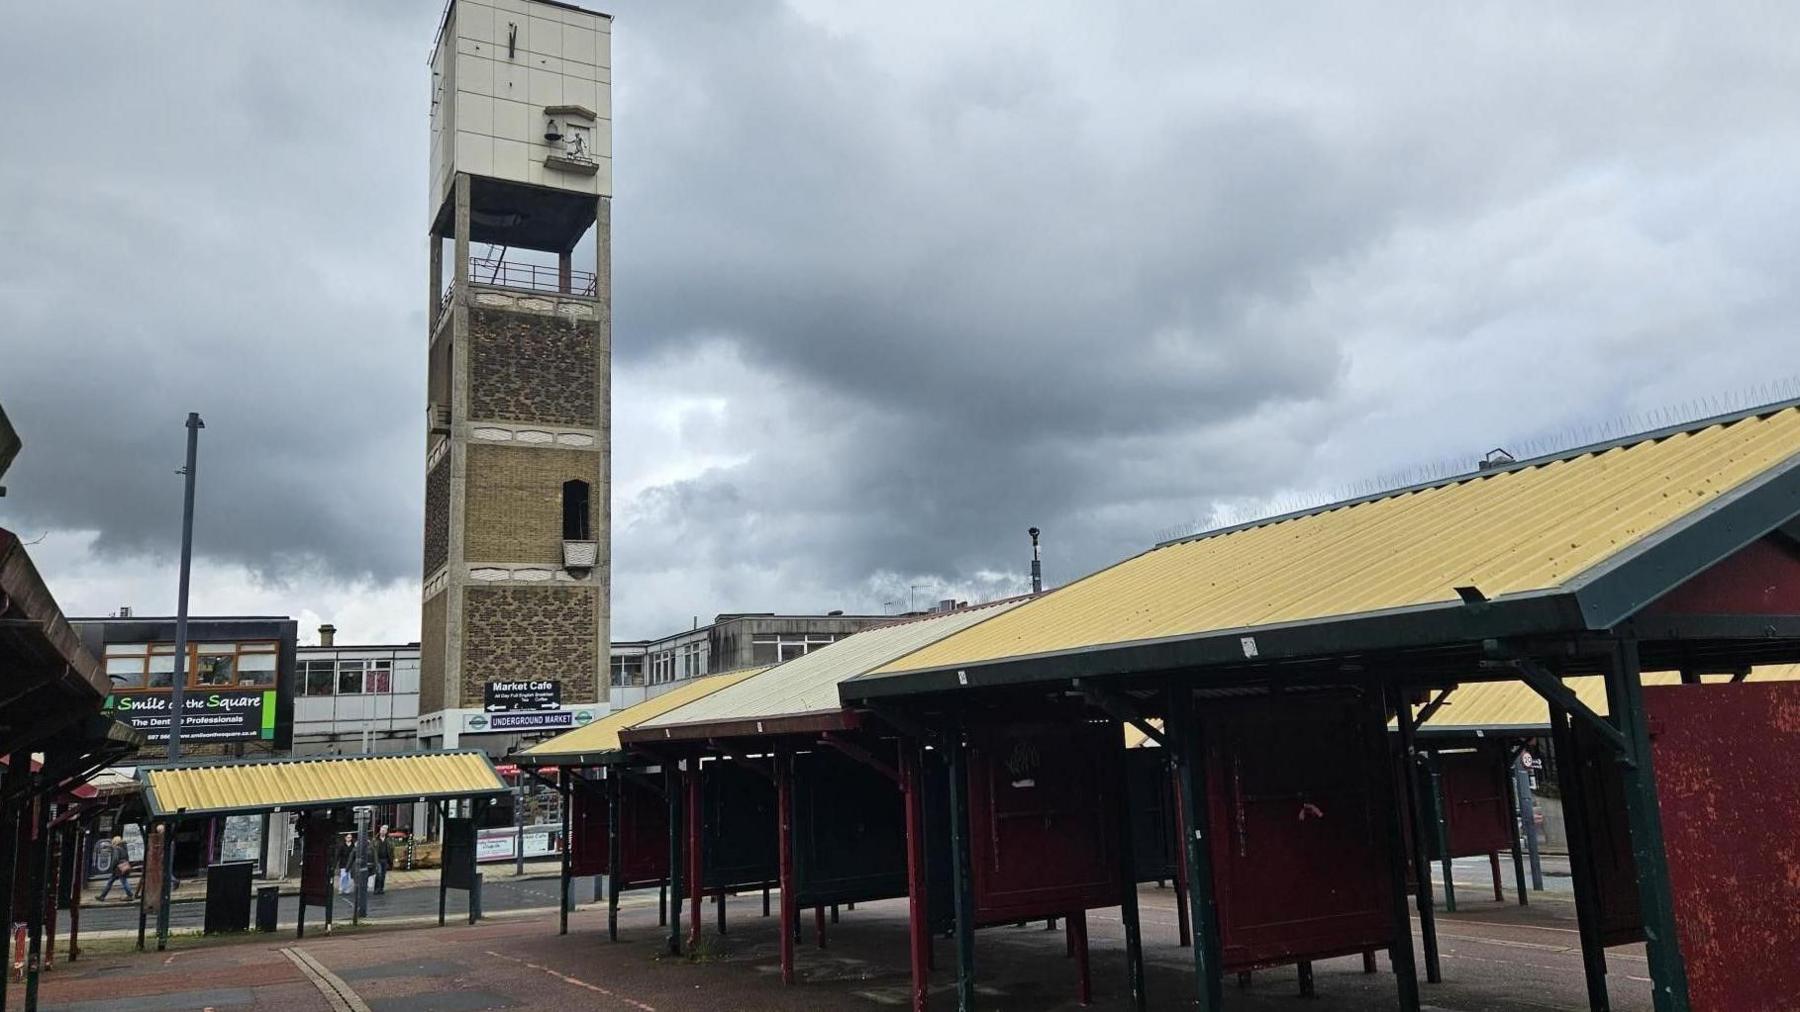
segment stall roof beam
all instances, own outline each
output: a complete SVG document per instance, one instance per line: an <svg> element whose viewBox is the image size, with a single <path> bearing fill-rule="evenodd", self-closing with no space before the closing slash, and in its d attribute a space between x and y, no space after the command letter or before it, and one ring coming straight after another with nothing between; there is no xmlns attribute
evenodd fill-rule
<svg viewBox="0 0 1800 1012"><path fill-rule="evenodd" d="M396 801L504 796L509 790L483 752L468 750L395 755L224 761L139 767L146 803L153 816L222 814L326 808Z"/></svg>
<svg viewBox="0 0 1800 1012"><path fill-rule="evenodd" d="M1627 765L1635 765L1635 753L1630 743L1614 724L1591 709L1553 673L1530 659L1518 658L1511 662L1523 680L1541 695L1549 704L1567 712L1585 723L1618 751L1621 762Z"/></svg>
<svg viewBox="0 0 1800 1012"><path fill-rule="evenodd" d="M1137 728L1145 737L1166 748L1167 742L1164 732L1151 724L1135 701L1130 697L1085 680L1076 680L1074 685L1092 705L1118 720Z"/></svg>

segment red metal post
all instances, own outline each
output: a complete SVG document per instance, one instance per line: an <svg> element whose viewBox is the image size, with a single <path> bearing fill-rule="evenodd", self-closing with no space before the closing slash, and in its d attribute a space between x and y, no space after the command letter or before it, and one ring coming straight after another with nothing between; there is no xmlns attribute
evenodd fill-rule
<svg viewBox="0 0 1800 1012"><path fill-rule="evenodd" d="M691 768L686 771L688 838L688 852L687 857L690 899L689 952L695 953L701 937L702 904L704 888L702 878L703 865L701 849L702 831L702 790L700 765L697 757L691 761Z"/></svg>
<svg viewBox="0 0 1800 1012"><path fill-rule="evenodd" d="M932 942L929 929L928 888L926 879L922 757L920 747L914 742L906 741L901 744L902 771L907 841L908 897L913 1012L925 1012L928 1000L930 958Z"/></svg>
<svg viewBox="0 0 1800 1012"><path fill-rule="evenodd" d="M797 898L795 888L793 858L793 827L792 763L790 754L784 751L776 754L775 767L778 807L778 868L780 895L780 965L783 984L793 984L795 956L794 936L797 914Z"/></svg>
<svg viewBox="0 0 1800 1012"><path fill-rule="evenodd" d="M1078 1003L1085 1007L1091 1003L1091 981L1087 929L1087 912L1083 910L1069 913L1066 918L1069 929L1069 935L1077 964L1078 986Z"/></svg>
<svg viewBox="0 0 1800 1012"><path fill-rule="evenodd" d="M1501 865L1498 852L1493 851L1489 853L1495 900L1497 902L1504 902L1502 883Z"/></svg>

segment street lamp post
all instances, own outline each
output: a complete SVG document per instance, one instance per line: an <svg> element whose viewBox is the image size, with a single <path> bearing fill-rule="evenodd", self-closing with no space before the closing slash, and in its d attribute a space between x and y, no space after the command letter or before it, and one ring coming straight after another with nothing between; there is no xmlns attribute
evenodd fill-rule
<svg viewBox="0 0 1800 1012"><path fill-rule="evenodd" d="M185 483L177 610L176 637L171 697L167 758L172 762L180 759L180 728L184 705L188 644L188 612L198 439L199 430L206 427L197 412L190 412L186 420L187 436L185 465L181 471Z"/></svg>

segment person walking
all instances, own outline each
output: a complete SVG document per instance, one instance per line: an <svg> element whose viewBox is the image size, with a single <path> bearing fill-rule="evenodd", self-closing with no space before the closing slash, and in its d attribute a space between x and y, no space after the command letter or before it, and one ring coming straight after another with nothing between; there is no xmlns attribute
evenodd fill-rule
<svg viewBox="0 0 1800 1012"><path fill-rule="evenodd" d="M98 901L105 901L114 883L122 885L126 902L135 899L130 882L131 863L125 841L122 836L114 836L111 841L112 864L109 877L98 896Z"/></svg>
<svg viewBox="0 0 1800 1012"><path fill-rule="evenodd" d="M339 894L344 895L351 895L353 890L353 874L352 869L355 847L355 839L353 834L345 834L337 845L336 861Z"/></svg>
<svg viewBox="0 0 1800 1012"><path fill-rule="evenodd" d="M379 894L385 893L385 878L393 859L393 842L390 836L388 826L384 824L380 827L375 846L374 893Z"/></svg>

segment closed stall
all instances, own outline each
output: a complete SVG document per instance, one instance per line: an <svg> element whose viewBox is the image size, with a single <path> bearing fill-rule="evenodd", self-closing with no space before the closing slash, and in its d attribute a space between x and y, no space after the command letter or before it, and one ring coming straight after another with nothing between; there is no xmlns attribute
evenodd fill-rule
<svg viewBox="0 0 1800 1012"><path fill-rule="evenodd" d="M1047 917L1119 904L1121 870L1117 856L1120 794L1122 779L1118 725L1107 723L1011 723L980 725L969 730L968 767L971 864L976 923L983 924Z"/></svg>
<svg viewBox="0 0 1800 1012"><path fill-rule="evenodd" d="M706 892L723 891L765 886L776 881L778 872L777 802L772 777L729 760L704 763L701 769L703 801L701 854L703 858L702 884Z"/></svg>
<svg viewBox="0 0 1800 1012"><path fill-rule="evenodd" d="M820 751L795 756L794 798L795 814L794 870L800 907L856 902L907 895L906 832L903 798L893 780L868 765L832 752Z"/></svg>
<svg viewBox="0 0 1800 1012"><path fill-rule="evenodd" d="M646 774L636 774L619 767L609 770L609 778L576 783L572 798L571 821L571 876L609 874L609 808L607 792L619 791L621 888L662 884L668 878L667 807L661 792L640 778Z"/></svg>
<svg viewBox="0 0 1800 1012"><path fill-rule="evenodd" d="M1485 746L1465 751L1440 752L1437 757L1449 857L1492 855L1511 848L1514 823L1507 785L1509 768L1504 749L1496 746Z"/></svg>
<svg viewBox="0 0 1800 1012"><path fill-rule="evenodd" d="M1132 824L1132 847L1137 880L1141 882L1174 880L1178 873L1177 837L1173 815L1173 783L1164 749L1147 747L1128 749L1125 759L1129 814Z"/></svg>
<svg viewBox="0 0 1800 1012"><path fill-rule="evenodd" d="M1231 971L1385 949L1393 935L1384 817L1374 789L1385 769L1385 729L1373 718L1355 719L1363 704L1354 694L1333 694L1310 698L1294 694L1208 707L1201 717L1211 784L1212 858L1224 967Z"/></svg>

